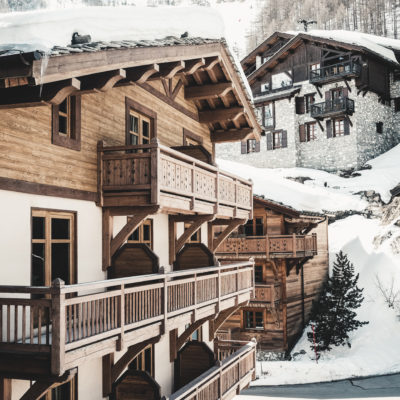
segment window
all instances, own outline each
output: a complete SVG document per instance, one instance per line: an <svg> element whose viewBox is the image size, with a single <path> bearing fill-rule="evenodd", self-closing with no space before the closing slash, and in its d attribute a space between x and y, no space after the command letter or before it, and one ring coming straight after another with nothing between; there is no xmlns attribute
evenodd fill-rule
<svg viewBox="0 0 400 400"><path fill-rule="evenodd" d="M256 142L258 142L254 139L249 139L247 142L247 153L257 152L256 151Z"/></svg>
<svg viewBox="0 0 400 400"><path fill-rule="evenodd" d="M269 83L262 83L261 86L261 91L262 93L270 91L269 90Z"/></svg>
<svg viewBox="0 0 400 400"><path fill-rule="evenodd" d="M271 80L272 78L272 89L277 89L282 88L291 87L293 82L292 77L292 73L288 71L284 72L283 72L272 75Z"/></svg>
<svg viewBox="0 0 400 400"><path fill-rule="evenodd" d="M126 145L144 145L149 144L151 139L156 136L155 130L156 122L156 113L150 109L141 105L133 100L126 98Z"/></svg>
<svg viewBox="0 0 400 400"><path fill-rule="evenodd" d="M77 393L76 374L71 380L65 383L61 384L55 387L48 391L45 395L40 398L40 400L77 400Z"/></svg>
<svg viewBox="0 0 400 400"><path fill-rule="evenodd" d="M312 123L307 123L306 126L306 141L311 141L316 139L316 123L314 122Z"/></svg>
<svg viewBox="0 0 400 400"><path fill-rule="evenodd" d="M376 125L376 131L378 134L382 134L383 132L383 122L377 122Z"/></svg>
<svg viewBox="0 0 400 400"><path fill-rule="evenodd" d="M269 103L264 106L264 126L267 127L272 127L274 126L274 122L273 103Z"/></svg>
<svg viewBox="0 0 400 400"><path fill-rule="evenodd" d="M394 110L395 112L399 112L400 110L400 97L398 98L396 98L392 101L394 101Z"/></svg>
<svg viewBox="0 0 400 400"><path fill-rule="evenodd" d="M282 131L276 131L278 132L273 132L273 149L277 149L282 147Z"/></svg>
<svg viewBox="0 0 400 400"><path fill-rule="evenodd" d="M137 371L143 371L147 372L150 376L154 376L154 364L153 357L154 349L153 345L148 345L147 347L140 352L137 356L129 365L129 369Z"/></svg>
<svg viewBox="0 0 400 400"><path fill-rule="evenodd" d="M320 69L320 63L313 63L315 64L310 64L310 71L315 71Z"/></svg>
<svg viewBox="0 0 400 400"><path fill-rule="evenodd" d="M57 278L61 278L66 284L72 284L76 282L75 261L75 214L67 212L59 212L36 209L32 211L32 243L31 266L31 282L33 286L50 286L52 281Z"/></svg>
<svg viewBox="0 0 400 400"><path fill-rule="evenodd" d="M345 124L344 119L337 119L333 120L333 135L334 137L339 136L343 136L345 133L344 126Z"/></svg>
<svg viewBox="0 0 400 400"><path fill-rule="evenodd" d="M263 313L262 311L244 311L244 327L247 329L264 329Z"/></svg>
<svg viewBox="0 0 400 400"><path fill-rule="evenodd" d="M256 218L248 220L246 223L239 228L239 232L247 236L264 236L264 225L263 218L261 217L256 217Z"/></svg>
<svg viewBox="0 0 400 400"><path fill-rule="evenodd" d="M189 337L188 341L202 341L202 328L200 327ZM190 324L186 324L188 325L185 325L185 330L189 328Z"/></svg>
<svg viewBox="0 0 400 400"><path fill-rule="evenodd" d="M337 89L333 89L329 92L331 92L331 97L333 103L334 101L342 98L343 96L343 92L342 88L335 88Z"/></svg>
<svg viewBox="0 0 400 400"><path fill-rule="evenodd" d="M201 228L198 230L189 238L188 243L201 243ZM191 226L191 224L190 223L186 223L185 222L184 227L185 230Z"/></svg>
<svg viewBox="0 0 400 400"><path fill-rule="evenodd" d="M311 111L311 107L315 102L315 93L311 94L305 95L305 103L306 113L310 113Z"/></svg>
<svg viewBox="0 0 400 400"><path fill-rule="evenodd" d="M263 269L262 265L255 265L254 269L255 271L255 282L258 283L263 283Z"/></svg>
<svg viewBox="0 0 400 400"><path fill-rule="evenodd" d="M151 250L153 247L153 238L152 219L148 219L142 222L142 223L127 239L128 243L142 243L147 244L147 245Z"/></svg>
<svg viewBox="0 0 400 400"><path fill-rule="evenodd" d="M80 135L81 125L81 96L68 96L61 104L52 106L52 142L53 144L69 148L75 150L80 150L80 141L81 133Z"/></svg>
<svg viewBox="0 0 400 400"><path fill-rule="evenodd" d="M203 143L203 138L199 135L196 134L184 128L183 129L183 145L186 146L195 146L202 145Z"/></svg>

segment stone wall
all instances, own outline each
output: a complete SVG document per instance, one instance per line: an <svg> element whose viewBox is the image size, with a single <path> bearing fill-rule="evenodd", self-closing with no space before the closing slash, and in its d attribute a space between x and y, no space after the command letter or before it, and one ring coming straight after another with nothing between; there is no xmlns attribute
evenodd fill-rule
<svg viewBox="0 0 400 400"><path fill-rule="evenodd" d="M354 79L348 82L350 89L348 96L355 101L355 112L351 117L350 135L327 138L326 121L320 121L323 129L317 124L316 139L309 142L300 142L299 133L299 125L316 121L307 113L297 116L295 108L295 98L275 101L275 129L287 130L288 148L267 151L265 135L261 138L260 153L241 154L241 143L220 144L216 146L216 156L222 158L241 162L259 167L275 168L286 167L300 167L311 168L335 172L339 170L358 169L367 161L389 150L400 142L400 112L394 112L394 102L390 105L381 104L377 95L371 92L366 94L358 93ZM312 93L316 93L315 103L324 101L325 92L336 87L342 87L346 84L342 81L325 85L320 89L321 97L317 92L315 86L306 81L300 83L301 89L297 96L302 96ZM391 75L391 98L400 97L400 81L393 82L393 78ZM383 134L377 133L376 122L383 122Z"/></svg>

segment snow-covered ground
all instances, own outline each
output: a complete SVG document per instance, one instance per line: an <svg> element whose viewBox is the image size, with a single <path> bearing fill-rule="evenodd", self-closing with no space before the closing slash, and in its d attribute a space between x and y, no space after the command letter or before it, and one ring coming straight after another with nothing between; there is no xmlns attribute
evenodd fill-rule
<svg viewBox="0 0 400 400"><path fill-rule="evenodd" d="M351 334L352 347L338 347L323 355L317 363L305 333L292 351L293 361L283 361L259 362L257 366L257 379L251 385L270 385L295 384L334 380L356 377L400 372L400 309L388 308L378 287L377 278L386 289L394 282L394 291L400 291L400 254L394 254L394 241L400 237L400 227L394 223L400 220L400 201L396 200L391 203L392 209L391 217L369 219L360 215L354 215L337 221L329 225L329 251L331 268L337 252L341 250L346 253L360 275L359 286L364 288L364 303L358 311L358 318L370 323ZM217 160L220 167L243 177L252 177L254 184L254 193L264 195L268 198L291 206L299 210L316 211L363 210L368 204L354 193L375 190L386 203L390 201L390 191L400 180L400 144L397 147L369 162L373 169L360 171L361 176L350 178L344 178L321 171L300 168L286 169L260 169L229 161ZM285 178L299 176L312 178L302 184Z"/></svg>
<svg viewBox="0 0 400 400"><path fill-rule="evenodd" d="M353 178L342 178L337 175L318 170L303 168L282 168L278 169L258 168L227 160L218 159L217 162L220 167L244 178L252 178L254 185L254 193L264 196L269 199L283 203L299 210L308 211L315 211L362 210L366 207L366 203L354 194L363 191L373 190L381 195L382 200L387 203L390 199L390 189L394 188L400 181L400 144L386 153L368 162L372 169L359 171L361 175ZM287 179L289 177L303 177L312 178L303 184Z"/></svg>

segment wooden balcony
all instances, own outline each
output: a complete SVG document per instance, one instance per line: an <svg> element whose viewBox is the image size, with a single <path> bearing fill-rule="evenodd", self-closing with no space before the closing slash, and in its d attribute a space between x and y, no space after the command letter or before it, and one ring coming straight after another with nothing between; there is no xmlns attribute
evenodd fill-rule
<svg viewBox="0 0 400 400"><path fill-rule="evenodd" d="M270 304L271 306L275 306L275 303L280 301L282 297L282 289L280 284L269 285L258 283L256 283L254 301L260 302L264 302Z"/></svg>
<svg viewBox="0 0 400 400"><path fill-rule="evenodd" d="M42 377L60 376L66 371L79 365L83 358L98 357L160 335L181 326L212 315L250 299L254 289L253 265L250 261L236 264L159 274L148 275L65 286L62 281L57 280L49 287L0 286L0 375L7 377L36 380ZM29 297L41 295L41 299L33 299Z"/></svg>
<svg viewBox="0 0 400 400"><path fill-rule="evenodd" d="M315 233L311 235L276 235L237 237L231 237L225 240L218 248L216 254L218 258L235 259L245 259L250 257L259 258L297 258L310 257L317 254L317 237Z"/></svg>
<svg viewBox="0 0 400 400"><path fill-rule="evenodd" d="M220 365L214 366L170 396L167 400L216 400L231 399L243 389L247 387L251 381L255 379L256 351L256 342L242 342L237 346L238 342L228 342L222 343L218 342L222 346L218 351Z"/></svg>
<svg viewBox="0 0 400 400"><path fill-rule="evenodd" d="M317 119L322 119L327 117L331 117L345 115L352 115L354 112L354 100L344 97L340 98L319 103L313 104L311 106L311 117Z"/></svg>
<svg viewBox="0 0 400 400"><path fill-rule="evenodd" d="M251 182L222 171L214 166L160 144L156 141L148 145L104 147L100 142L98 146L98 184L99 204L104 207L123 207L155 205L170 211L185 213L215 214L222 217L247 218L251 216L252 208L252 186Z"/></svg>
<svg viewBox="0 0 400 400"><path fill-rule="evenodd" d="M337 81L342 79L347 78L359 77L361 73L361 66L358 62L354 61L345 61L334 65L324 66L315 70L310 71L310 82L314 84L320 84Z"/></svg>

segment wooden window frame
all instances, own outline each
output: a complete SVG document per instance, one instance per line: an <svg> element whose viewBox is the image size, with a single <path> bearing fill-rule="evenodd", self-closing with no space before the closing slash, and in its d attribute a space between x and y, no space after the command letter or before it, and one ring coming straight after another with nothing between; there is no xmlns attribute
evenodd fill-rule
<svg viewBox="0 0 400 400"><path fill-rule="evenodd" d="M309 93L304 96L305 100L305 111L306 113L310 113L311 111L311 105L315 103L315 99L316 93ZM310 103L310 99L313 99L312 103L311 101Z"/></svg>
<svg viewBox="0 0 400 400"><path fill-rule="evenodd" d="M313 141L317 139L316 134L317 127L317 123L315 122L309 122L305 124L305 130L306 142L308 142ZM314 127L313 128L312 132L310 131L310 127Z"/></svg>
<svg viewBox="0 0 400 400"><path fill-rule="evenodd" d="M77 282L77 214L75 211L59 210L36 208L31 208L30 226L31 236L31 254L33 254L33 243L43 243L45 247L45 279L44 286L51 286L51 245L54 243L70 243L70 284ZM51 220L53 216L60 219L70 219L70 239L51 239ZM33 239L33 217L45 217L45 239ZM32 260L31 263L31 283L33 278L32 272Z"/></svg>
<svg viewBox="0 0 400 400"><path fill-rule="evenodd" d="M139 353L137 355L129 364L128 370L129 369L131 369L130 365L136 360L141 356L143 361L145 358L145 354L146 350L150 349L151 351L151 371L150 375L154 378L155 366L155 359L154 344L149 344ZM143 368L139 369L137 369L135 370L142 371L147 371Z"/></svg>
<svg viewBox="0 0 400 400"><path fill-rule="evenodd" d="M252 153L258 152L256 151L257 145L257 140L255 139L248 139L246 143L247 147L247 154Z"/></svg>
<svg viewBox="0 0 400 400"><path fill-rule="evenodd" d="M266 318L266 316L265 309L261 308L250 308L248 309L244 309L242 312L242 325L243 329L248 330L252 330L256 331L265 330ZM262 314L262 327L257 327L256 324L256 313L258 313ZM254 326L252 327L247 326L247 313L251 313L249 312L253 313L252 322Z"/></svg>
<svg viewBox="0 0 400 400"><path fill-rule="evenodd" d="M262 106L262 119L263 125L266 129L270 129L275 127L275 102L270 102L268 103L267 103ZM266 121L265 112L267 107L270 107L271 109L271 116L272 124L268 125L267 126Z"/></svg>
<svg viewBox="0 0 400 400"><path fill-rule="evenodd" d="M146 244L152 251L153 249L154 242L153 233L153 219L149 218L145 220L144 220L127 239L127 243L136 243ZM144 225L146 225L150 226L150 240L144 240ZM139 234L139 239L137 240L130 239L131 237L137 230ZM127 223L130 219L130 217L127 217Z"/></svg>
<svg viewBox="0 0 400 400"><path fill-rule="evenodd" d="M150 136L149 142L153 138L157 137L157 113L145 106L127 97L125 99L125 143L129 145L130 139L130 115L132 110L135 113L143 116L149 120L150 124L149 131L150 133L149 138ZM140 145L141 143L137 144Z"/></svg>
<svg viewBox="0 0 400 400"><path fill-rule="evenodd" d="M282 143L282 130L278 130L280 131L276 131L272 132L272 140L273 150L283 148ZM275 137L278 137L279 139L279 145L276 144Z"/></svg>
<svg viewBox="0 0 400 400"><path fill-rule="evenodd" d="M187 339L188 343L190 341L196 341L201 342L203 341L203 337L202 326L201 326ZM193 339L193 336L197 331L198 339ZM190 324L186 324L188 325L185 325L185 330L189 328Z"/></svg>
<svg viewBox="0 0 400 400"><path fill-rule="evenodd" d="M336 119L332 119L332 136L335 137L340 137L345 136L345 118L334 118ZM339 128L341 128L341 127L343 128L338 130L340 131L337 131L337 123L339 123Z"/></svg>
<svg viewBox="0 0 400 400"><path fill-rule="evenodd" d="M194 144L190 143L190 141L192 141L196 142L196 145L203 145L204 141L203 137L185 128L183 128L183 145L185 146L189 146Z"/></svg>
<svg viewBox="0 0 400 400"><path fill-rule="evenodd" d="M76 373L69 381L62 383L56 385L47 391L40 399L41 400L52 400L52 390L56 388L64 385L71 384L72 388L71 392L70 393L70 399L68 400L78 400L78 389L77 391L78 386L77 382L78 380L78 376ZM33 381L32 380L31 383L31 387L33 383Z"/></svg>
<svg viewBox="0 0 400 400"><path fill-rule="evenodd" d="M187 243L202 243L201 238L201 226L187 241ZM191 226L191 223L184 223L184 231Z"/></svg>
<svg viewBox="0 0 400 400"><path fill-rule="evenodd" d="M59 132L60 105L52 105L52 144L64 147L73 150L80 151L81 147L81 95L75 95L73 96L69 96L63 101L67 101L67 113L63 113L67 120L67 133L65 134Z"/></svg>
<svg viewBox="0 0 400 400"><path fill-rule="evenodd" d="M264 236L265 234L265 224L264 217L262 216L254 216L253 219L249 219L245 224L240 226L238 231L247 236ZM257 235L257 219L261 219L261 224L263 228L263 234L261 235ZM252 229L252 234L250 235L246 235L245 232L245 227L251 225Z"/></svg>

